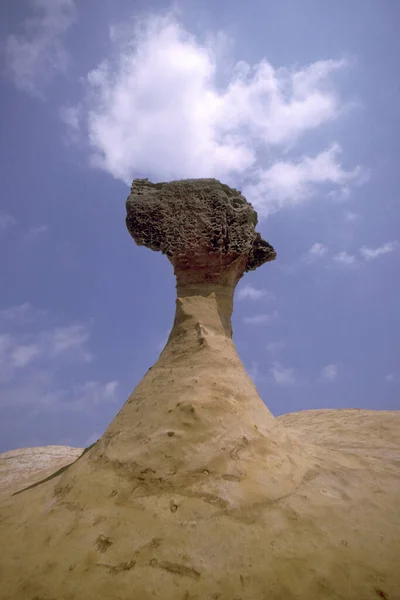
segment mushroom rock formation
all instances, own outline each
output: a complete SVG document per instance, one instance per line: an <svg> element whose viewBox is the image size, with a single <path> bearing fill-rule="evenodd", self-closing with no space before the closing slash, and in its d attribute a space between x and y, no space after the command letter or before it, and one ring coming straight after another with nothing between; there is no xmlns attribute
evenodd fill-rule
<svg viewBox="0 0 400 600"><path fill-rule="evenodd" d="M256 233L257 215L240 193L212 179L153 184L145 180L134 180L127 204L127 227L137 243L165 253L173 266L177 281L176 317L167 344L155 365L148 371L99 441L69 467L5 500L0 507L0 537L4 550L0 560L0 600L76 599L187 600L391 599L400 598L400 577L398 573L400 505L398 446L378 445L372 455L355 450L354 438L344 449L329 436L300 434L290 418L286 427L267 410L238 357L232 339L231 318L234 288L243 274L276 257L273 248ZM394 410L390 422L400 421Z"/></svg>

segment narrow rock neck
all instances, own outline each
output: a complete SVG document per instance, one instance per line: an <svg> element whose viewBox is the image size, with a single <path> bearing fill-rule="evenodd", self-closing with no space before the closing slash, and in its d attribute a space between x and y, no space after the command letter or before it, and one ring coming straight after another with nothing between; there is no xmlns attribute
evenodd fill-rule
<svg viewBox="0 0 400 600"><path fill-rule="evenodd" d="M172 342L175 338L194 337L197 343L201 343L208 336L222 336L232 339L232 329L231 320L233 309L233 299L235 288L243 273L244 269L241 261L235 261L235 263L223 269L217 267L214 273L201 271L190 272L175 268L177 297L174 323L169 338L168 343Z"/></svg>
<svg viewBox="0 0 400 600"><path fill-rule="evenodd" d="M177 288L176 310L174 322L169 339L175 338L190 332L196 332L200 339L208 334L213 335L227 336L228 338L232 338L232 328L231 321L233 306L234 285L221 285L204 283L198 284L180 285L178 281Z"/></svg>

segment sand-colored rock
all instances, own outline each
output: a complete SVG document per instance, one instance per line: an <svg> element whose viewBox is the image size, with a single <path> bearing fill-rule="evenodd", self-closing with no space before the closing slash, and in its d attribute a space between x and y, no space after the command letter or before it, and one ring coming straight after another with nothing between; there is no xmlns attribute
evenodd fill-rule
<svg viewBox="0 0 400 600"><path fill-rule="evenodd" d="M17 449L6 452L0 454L0 498L8 496L20 490L36 483L75 461L82 454L83 449L66 446L54 446L49 446Z"/></svg>
<svg viewBox="0 0 400 600"><path fill-rule="evenodd" d="M380 411L376 410L344 409L336 410L322 409L320 410L308 410L282 415L277 418L279 422L290 428L292 434L296 435L302 442L311 443L342 452L358 455L363 458L374 459L384 461L388 467L392 463L393 468L400 470L400 411L388 410Z"/></svg>
<svg viewBox="0 0 400 600"><path fill-rule="evenodd" d="M3 501L0 508L0 538L7 550L0 558L0 600L76 600L80 599L135 600L311 600L400 599L400 500L399 467L395 439L386 455L380 429L399 421L398 413L370 418L369 430L374 432L376 454L369 456L366 433L359 444L351 440L350 429L356 432L356 419L337 410L327 414L327 426L311 411L310 416L319 433L309 434L306 415L286 416L276 420L263 403L237 355L230 331L234 286L247 269L255 264L254 248L272 248L253 231L257 220L247 208L249 218L242 220L243 247L235 248L230 236L238 227L229 227L230 202L223 217L223 195L230 196L216 180L199 183L199 195L208 215L217 198L227 244L210 244L210 240L202 235L201 203L197 203L194 180L156 187L146 182L139 210L145 208L146 188L150 190L149 231L159 218L157 193L175 189L182 200L186 193L193 213L187 221L197 240L195 247L178 242L169 255L177 278L177 300L174 324L167 345L98 442L61 475ZM139 234L142 222L135 218L134 197L128 200L128 226L134 238ZM348 424L346 442L340 442L341 421ZM271 249L258 260L261 264L275 255ZM146 246L164 239L151 233ZM396 437L390 425L388 436Z"/></svg>

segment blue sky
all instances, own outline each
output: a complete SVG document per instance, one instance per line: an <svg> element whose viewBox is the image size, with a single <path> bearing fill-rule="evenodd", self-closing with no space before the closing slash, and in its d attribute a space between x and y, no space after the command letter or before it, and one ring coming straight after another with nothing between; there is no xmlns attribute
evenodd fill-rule
<svg viewBox="0 0 400 600"><path fill-rule="evenodd" d="M233 0L183 0L177 3L118 0L24 0L1 4L0 34L3 50L1 91L0 318L0 450L50 444L86 445L99 437L163 347L173 319L175 295L172 267L163 256L135 246L125 228L125 202L132 177L147 177L154 182L187 177L216 177L241 190L259 212L259 231L277 249L277 260L243 277L236 294L233 326L238 352L273 414L316 408L400 409L400 333L399 226L400 92L398 71L400 6L396 0L301 0L256 0L249 4Z"/></svg>

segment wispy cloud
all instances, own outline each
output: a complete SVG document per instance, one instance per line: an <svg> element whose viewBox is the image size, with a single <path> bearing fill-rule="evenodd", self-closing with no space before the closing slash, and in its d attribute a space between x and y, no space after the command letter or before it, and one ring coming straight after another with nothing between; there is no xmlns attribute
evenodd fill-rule
<svg viewBox="0 0 400 600"><path fill-rule="evenodd" d="M271 314L259 314L243 318L243 322L248 325L268 325L272 323L277 320L279 316L276 310Z"/></svg>
<svg viewBox="0 0 400 600"><path fill-rule="evenodd" d="M60 116L62 121L70 128L75 132L79 131L80 127L80 108L77 106L63 106L60 110Z"/></svg>
<svg viewBox="0 0 400 600"><path fill-rule="evenodd" d="M250 284L245 284L238 289L237 296L238 300L248 299L253 300L258 300L262 298L269 299L273 299L274 295L270 292L264 289L260 289L256 288Z"/></svg>
<svg viewBox="0 0 400 600"><path fill-rule="evenodd" d="M11 352L10 355L11 366L18 368L27 366L32 360L40 354L40 351L37 345L30 344L16 346Z"/></svg>
<svg viewBox="0 0 400 600"><path fill-rule="evenodd" d="M40 411L53 409L74 410L92 409L116 401L118 382L114 380L107 381L91 380L75 384L71 387L66 387L64 373L68 373L72 363L88 363L94 358L89 347L90 329L88 323L75 323L50 327L45 325L49 321L47 313L27 303L0 309L0 408L12 406L30 406L31 410ZM61 377L59 382L56 377Z"/></svg>
<svg viewBox="0 0 400 600"><path fill-rule="evenodd" d="M81 108L78 106L63 106L60 110L60 116L61 120L66 126L65 128L64 141L67 145L77 143L81 132L82 123L81 112Z"/></svg>
<svg viewBox="0 0 400 600"><path fill-rule="evenodd" d="M368 261L379 257L385 254L390 253L394 251L399 248L400 244L396 241L392 241L384 244L376 248L372 248L364 246L360 249L360 253L363 258Z"/></svg>
<svg viewBox="0 0 400 600"><path fill-rule="evenodd" d="M46 235L49 229L46 224L37 225L29 227L27 231L23 233L20 239L21 248L25 249L25 251L30 251L34 245L46 239Z"/></svg>
<svg viewBox="0 0 400 600"><path fill-rule="evenodd" d="M76 359L89 363L92 359L92 354L87 348L87 343L90 336L89 327L85 324L80 323L56 328L49 331L44 332L41 336L42 343L49 357L53 358L63 355L73 353Z"/></svg>
<svg viewBox="0 0 400 600"><path fill-rule="evenodd" d="M386 381L390 383L394 383L399 381L400 379L395 373L388 373L385 377Z"/></svg>
<svg viewBox="0 0 400 600"><path fill-rule="evenodd" d="M345 211L344 216L345 220L350 223L356 221L359 217L359 215L358 214L351 211Z"/></svg>
<svg viewBox="0 0 400 600"><path fill-rule="evenodd" d="M90 335L89 326L83 323L78 323L31 332L25 330L20 331L21 327L31 323L37 324L37 318L41 313L27 303L20 306L12 307L0 311L0 325L4 328L0 336L0 381L10 381L14 376L16 371L27 368L33 363L37 364L42 369L51 362L60 360L86 363L91 361L93 357L88 345Z"/></svg>
<svg viewBox="0 0 400 600"><path fill-rule="evenodd" d="M327 246L320 242L316 242L311 247L306 254L305 257L306 262L310 262L308 263L314 262L318 259L324 256L327 252L328 251Z"/></svg>
<svg viewBox="0 0 400 600"><path fill-rule="evenodd" d="M351 190L349 185L344 185L341 187L339 187L330 191L327 195L328 198L335 201L342 202L348 200L351 195ZM366 170L362 170L359 174L357 183L364 183L368 179L369 175Z"/></svg>
<svg viewBox="0 0 400 600"><path fill-rule="evenodd" d="M25 20L22 26L23 33L9 35L6 42L6 60L9 74L18 89L40 98L44 98L44 91L54 76L59 73L65 73L69 60L68 54L63 44L63 37L76 19L74 0L31 0L30 4L35 16Z"/></svg>
<svg viewBox="0 0 400 600"><path fill-rule="evenodd" d="M328 382L333 382L337 379L338 373L338 366L334 364L328 364L321 369L320 379L323 381Z"/></svg>
<svg viewBox="0 0 400 600"><path fill-rule="evenodd" d="M345 266L356 266L357 264L357 260L355 256L353 255L348 254L346 251L342 251L333 256L333 261L337 263L338 264Z"/></svg>
<svg viewBox="0 0 400 600"><path fill-rule="evenodd" d="M31 369L23 370L19 373L17 378L2 381L0 376L0 408L19 407L29 407L33 410L39 410L45 407L52 407L63 400L63 393L57 386L52 371L44 369L35 368Z"/></svg>
<svg viewBox="0 0 400 600"><path fill-rule="evenodd" d="M45 369L34 369L22 373L17 379L0 386L0 408L17 407L23 407L29 410L30 415L43 415L55 410L60 415L70 411L79 412L85 411L90 413L108 405L115 403L118 398L118 382L114 380L110 381L85 381L69 388L59 385L52 372Z"/></svg>
<svg viewBox="0 0 400 600"><path fill-rule="evenodd" d="M48 230L48 226L44 224L39 225L35 226L29 228L28 231L26 235L26 239L27 241L31 241L36 239L39 237L44 235Z"/></svg>
<svg viewBox="0 0 400 600"><path fill-rule="evenodd" d="M242 181L254 183L243 186L249 200L254 202L262 217L283 207L304 202L318 193L323 196L333 189L349 186L360 181L362 170L359 166L346 171L340 164L340 147L336 143L312 157L302 155L296 160L279 159L265 164L266 149L269 157L292 151L303 136L340 116L344 106L333 86L334 77L349 67L344 60L319 61L298 69L274 68L265 58L253 66L241 61L236 64L230 80L223 89L216 83L221 52L218 46L218 36L209 36L206 43L201 44L172 15L139 19L128 35L111 36L116 46L113 60L104 60L86 76L86 95L81 104L81 129L86 132L91 151L91 164L108 172L114 177L129 184L134 176L143 173L156 180L191 177L218 177L234 184L239 175ZM75 131L77 127L76 114L69 109L62 117Z"/></svg>
<svg viewBox="0 0 400 600"><path fill-rule="evenodd" d="M25 302L25 303L4 308L0 308L0 326L3 328L5 324L10 323L14 326L23 325L30 322L36 321L46 315L48 311L43 309L39 309L33 306L29 303Z"/></svg>
<svg viewBox="0 0 400 600"><path fill-rule="evenodd" d="M400 245L397 241L392 241L375 248L364 246L359 249L359 253L361 256L361 258L368 262L377 258L381 256L392 252L398 249ZM346 251L342 251L333 256L333 261L339 264L350 267L354 267L360 265L359 261L356 256L352 254L348 254Z"/></svg>
<svg viewBox="0 0 400 600"><path fill-rule="evenodd" d="M7 213L0 211L0 232L4 231L10 227L14 225L16 225L16 219L11 215Z"/></svg>
<svg viewBox="0 0 400 600"><path fill-rule="evenodd" d="M90 406L94 406L116 401L116 393L118 386L118 382L114 380L105 383L98 381L89 381L74 387L73 392L73 398L69 403L70 407L74 406L79 408L90 405Z"/></svg>
<svg viewBox="0 0 400 600"><path fill-rule="evenodd" d="M262 216L266 216L275 212L286 206L295 206L307 202L318 193L323 195L324 188L327 194L330 186L347 186L351 183L358 183L364 178L364 171L358 167L350 171L343 170L338 159L342 149L338 144L334 144L314 157L304 156L299 161L278 161L268 169L260 170L255 175L256 182L245 187L244 192L247 198L251 198Z"/></svg>
<svg viewBox="0 0 400 600"><path fill-rule="evenodd" d="M284 367L280 362L274 362L269 371L270 376L275 383L279 385L286 386L290 386L295 385L298 381L298 376L297 372L294 368L288 367Z"/></svg>

